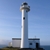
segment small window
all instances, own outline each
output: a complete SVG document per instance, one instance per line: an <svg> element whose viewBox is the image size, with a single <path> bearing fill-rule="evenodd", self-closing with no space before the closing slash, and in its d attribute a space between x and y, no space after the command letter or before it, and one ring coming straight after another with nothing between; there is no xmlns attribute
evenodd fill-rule
<svg viewBox="0 0 50 50"><path fill-rule="evenodd" d="M28 12L27 9L26 12Z"/></svg>
<svg viewBox="0 0 50 50"><path fill-rule="evenodd" d="M29 44L32 45L32 43Z"/></svg>
<svg viewBox="0 0 50 50"><path fill-rule="evenodd" d="M25 20L25 17L22 18Z"/></svg>

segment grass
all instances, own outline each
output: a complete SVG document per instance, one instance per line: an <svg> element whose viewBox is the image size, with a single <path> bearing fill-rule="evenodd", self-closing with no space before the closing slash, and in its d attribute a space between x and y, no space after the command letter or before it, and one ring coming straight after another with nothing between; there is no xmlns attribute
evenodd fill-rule
<svg viewBox="0 0 50 50"><path fill-rule="evenodd" d="M20 50L20 48L16 48L10 47L6 47L1 49L0 50ZM41 48L36 49L38 48L32 49L28 49L30 48L26 49L21 49L24 50L43 50L45 49Z"/></svg>
<svg viewBox="0 0 50 50"><path fill-rule="evenodd" d="M0 49L1 50L19 50L19 48L7 47Z"/></svg>

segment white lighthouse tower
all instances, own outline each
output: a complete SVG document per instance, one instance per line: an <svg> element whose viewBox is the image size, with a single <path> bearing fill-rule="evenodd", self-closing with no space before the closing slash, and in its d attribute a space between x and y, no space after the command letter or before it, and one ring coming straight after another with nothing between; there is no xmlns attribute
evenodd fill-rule
<svg viewBox="0 0 50 50"><path fill-rule="evenodd" d="M22 13L22 27L21 31L22 29L21 36L21 48L29 48L28 35L28 13L30 10L30 6L28 6L28 5L25 1L24 4L23 2L20 8L20 9Z"/></svg>

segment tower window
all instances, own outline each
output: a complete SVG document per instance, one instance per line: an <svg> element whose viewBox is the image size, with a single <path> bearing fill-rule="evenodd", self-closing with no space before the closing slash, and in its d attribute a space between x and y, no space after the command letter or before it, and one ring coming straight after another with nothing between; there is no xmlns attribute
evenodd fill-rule
<svg viewBox="0 0 50 50"><path fill-rule="evenodd" d="M29 44L32 45L32 43Z"/></svg>
<svg viewBox="0 0 50 50"><path fill-rule="evenodd" d="M28 12L27 9L26 12Z"/></svg>
<svg viewBox="0 0 50 50"><path fill-rule="evenodd" d="M25 17L22 18L25 20Z"/></svg>

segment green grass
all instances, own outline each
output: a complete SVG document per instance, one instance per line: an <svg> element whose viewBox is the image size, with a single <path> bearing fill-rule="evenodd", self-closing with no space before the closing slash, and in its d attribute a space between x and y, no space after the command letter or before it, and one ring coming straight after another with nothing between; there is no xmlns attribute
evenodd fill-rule
<svg viewBox="0 0 50 50"><path fill-rule="evenodd" d="M10 47L6 47L1 49L0 50L20 50L20 48L16 48ZM28 49L30 48L26 49L21 49L24 50L34 50L32 49ZM38 48L38 50L45 50L42 48ZM33 48L36 50L37 50L37 48Z"/></svg>
<svg viewBox="0 0 50 50"><path fill-rule="evenodd" d="M18 50L19 48L7 47L0 49L1 50Z"/></svg>

